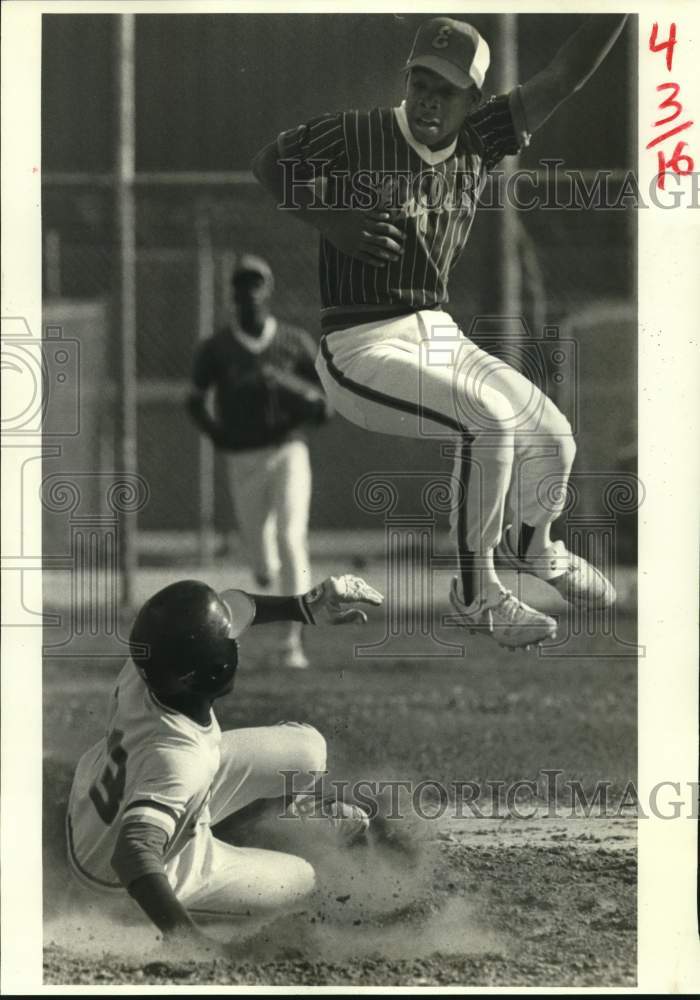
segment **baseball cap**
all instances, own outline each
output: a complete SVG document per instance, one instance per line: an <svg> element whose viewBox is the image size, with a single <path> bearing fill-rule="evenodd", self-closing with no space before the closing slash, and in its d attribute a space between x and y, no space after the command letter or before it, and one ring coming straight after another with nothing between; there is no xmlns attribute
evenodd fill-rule
<svg viewBox="0 0 700 1000"><path fill-rule="evenodd" d="M405 68L424 67L438 74L460 89L466 89L472 85L482 88L490 60L489 46L473 26L465 22L446 17L436 17L425 22L419 27Z"/></svg>
<svg viewBox="0 0 700 1000"><path fill-rule="evenodd" d="M273 284L273 275L270 267L265 260L255 255L246 253L241 255L236 262L232 276L232 281L235 282L238 277L245 274L256 274L261 275L268 283Z"/></svg>

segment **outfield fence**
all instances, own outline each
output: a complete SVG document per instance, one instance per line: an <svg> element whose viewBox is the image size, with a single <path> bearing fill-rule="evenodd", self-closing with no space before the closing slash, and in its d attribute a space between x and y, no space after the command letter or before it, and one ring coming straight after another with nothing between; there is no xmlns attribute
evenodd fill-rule
<svg viewBox="0 0 700 1000"><path fill-rule="evenodd" d="M248 174L222 178L206 176L149 180L136 186L136 332L137 466L149 486L149 501L138 513L137 550L146 551L145 534L175 531L196 539L200 557L207 562L235 523L218 458L188 419L185 407L193 349L227 315L230 274L238 252L253 251L269 259L275 273L275 313L319 336L315 233L280 215ZM498 349L498 330L546 346L544 386L575 424L581 455L590 471L614 477L616 471L635 471L636 341L629 212L561 210L517 214L517 245L510 250L519 270L523 326L513 334L515 317L498 316L501 268L493 253L494 212L478 214L470 244L453 277L451 311L464 329L490 349ZM43 183L45 326L53 325L58 310L67 338L79 328L101 352L100 420L92 419L81 429L86 438L100 431L99 445L86 447L105 467L119 468L118 369L121 334L116 298L119 265L113 219L114 194L106 182L90 178L48 176ZM312 435L316 475L312 524L321 529L382 527L353 501L353 484L368 470L390 473L412 468L438 472L449 468L432 441L416 442L370 436L339 419ZM71 323L71 303L77 316L86 303L100 304L101 335ZM622 559L633 557L633 529L625 523L620 542ZM417 487L404 483L408 506L418 502Z"/></svg>

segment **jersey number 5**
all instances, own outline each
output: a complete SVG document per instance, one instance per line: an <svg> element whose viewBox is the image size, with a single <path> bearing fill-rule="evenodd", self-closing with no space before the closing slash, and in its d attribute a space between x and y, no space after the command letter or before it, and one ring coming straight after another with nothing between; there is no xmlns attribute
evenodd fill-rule
<svg viewBox="0 0 700 1000"><path fill-rule="evenodd" d="M107 743L108 761L99 779L90 787L89 795L99 816L105 824L110 825L117 815L124 792L125 785L127 753L121 744L123 733L115 729L110 735Z"/></svg>

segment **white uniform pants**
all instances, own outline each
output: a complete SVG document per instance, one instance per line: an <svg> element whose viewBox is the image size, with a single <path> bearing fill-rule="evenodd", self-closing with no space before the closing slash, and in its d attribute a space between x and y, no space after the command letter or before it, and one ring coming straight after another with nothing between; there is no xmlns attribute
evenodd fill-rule
<svg viewBox="0 0 700 1000"><path fill-rule="evenodd" d="M242 917L281 911L298 906L315 888L315 876L313 867L300 857L282 852L233 846L213 837L208 820L197 825L196 835L166 867L167 876L180 901L195 915ZM229 731L222 734L221 765L213 784L209 808L212 826L258 799L281 797L284 793L283 770L300 772L294 779L294 791L311 790L318 772L326 769L326 743L321 734L311 726L293 723Z"/></svg>
<svg viewBox="0 0 700 1000"><path fill-rule="evenodd" d="M447 312L426 310L392 320L369 323L332 333L322 340L316 366L330 403L342 416L368 430L419 438L456 438L455 483L450 523L459 555L466 594L473 590L473 570L478 554L495 547L501 538L506 506L516 522L537 526L553 521L561 511L575 451L571 427L560 411L536 386L510 366L482 350L464 336Z"/></svg>
<svg viewBox="0 0 700 1000"><path fill-rule="evenodd" d="M308 447L304 440L294 440L281 445L238 452L227 458L228 480L241 536L252 569L257 578L273 578L279 574L278 592L282 594L298 594L307 592L312 585L308 548L308 527L311 492L311 471ZM300 631L300 624L290 622L290 635Z"/></svg>

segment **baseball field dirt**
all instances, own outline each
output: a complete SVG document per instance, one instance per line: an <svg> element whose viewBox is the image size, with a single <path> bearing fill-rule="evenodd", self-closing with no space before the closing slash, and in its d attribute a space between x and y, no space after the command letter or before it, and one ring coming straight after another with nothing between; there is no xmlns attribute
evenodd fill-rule
<svg viewBox="0 0 700 1000"><path fill-rule="evenodd" d="M387 821L390 837L345 851L318 847L319 899L304 913L282 918L263 928L214 926L212 935L235 942L230 958L168 951L137 914L113 913L73 884L65 860L63 821L73 768L81 752L101 734L109 688L121 664L85 639L78 656L46 659L44 677L44 732L45 754L44 829L45 982L55 984L206 984L414 986L634 986L636 973L636 824L629 794L636 767L636 664L611 636L583 634L566 645L567 657L516 656L478 637L465 642L464 657L437 657L431 639L416 637L413 658L356 657L353 644L379 641L384 626L377 621L364 628L308 630L311 671L281 671L272 665L273 630L252 630L242 640L242 663L234 692L216 710L223 728L271 724L283 719L313 723L330 743L329 780L412 783L397 801L404 819ZM590 800L605 782L608 812L573 810L576 797ZM632 641L632 621L624 620L617 629ZM515 781L529 782L508 800ZM443 637L460 641L452 629ZM551 794L556 771L557 799Z"/></svg>

